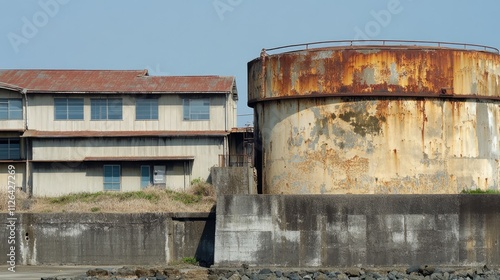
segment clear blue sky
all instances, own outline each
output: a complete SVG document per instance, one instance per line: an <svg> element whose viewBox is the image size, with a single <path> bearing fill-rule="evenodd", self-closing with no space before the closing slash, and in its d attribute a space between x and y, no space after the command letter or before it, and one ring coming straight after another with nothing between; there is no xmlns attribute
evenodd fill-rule
<svg viewBox="0 0 500 280"><path fill-rule="evenodd" d="M362 36L374 39L434 40L482 44L500 48L500 37L498 32L500 25L500 1L430 0L329 0L307 1L285 0L209 0L205 1L183 0L0 0L0 69L149 69L151 74L166 75L229 75L236 76L240 99L238 106L238 115L251 114L252 110L247 107L247 88L246 63L259 55L261 49L290 44L315 41L351 39ZM252 116L240 116L238 124L242 126L252 121Z"/></svg>

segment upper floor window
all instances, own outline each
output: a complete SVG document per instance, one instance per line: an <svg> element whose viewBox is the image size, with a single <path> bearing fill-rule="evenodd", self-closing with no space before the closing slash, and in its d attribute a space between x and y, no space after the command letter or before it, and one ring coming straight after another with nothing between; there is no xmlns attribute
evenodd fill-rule
<svg viewBox="0 0 500 280"><path fill-rule="evenodd" d="M54 98L54 108L55 120L84 120L84 98Z"/></svg>
<svg viewBox="0 0 500 280"><path fill-rule="evenodd" d="M22 120L23 116L22 99L9 99L4 98L0 99L0 119L3 120Z"/></svg>
<svg viewBox="0 0 500 280"><path fill-rule="evenodd" d="M210 114L209 115L210 109L210 100L207 98L201 98L197 99L183 99L183 120L209 120Z"/></svg>
<svg viewBox="0 0 500 280"><path fill-rule="evenodd" d="M158 99L156 98L137 98L136 101L136 119L139 120L157 120L158 118Z"/></svg>
<svg viewBox="0 0 500 280"><path fill-rule="evenodd" d="M109 98L107 99L91 99L91 120L122 120L122 98Z"/></svg>
<svg viewBox="0 0 500 280"><path fill-rule="evenodd" d="M4 160L7 159L11 160L16 159L20 159L20 139L18 138L0 138L0 159Z"/></svg>

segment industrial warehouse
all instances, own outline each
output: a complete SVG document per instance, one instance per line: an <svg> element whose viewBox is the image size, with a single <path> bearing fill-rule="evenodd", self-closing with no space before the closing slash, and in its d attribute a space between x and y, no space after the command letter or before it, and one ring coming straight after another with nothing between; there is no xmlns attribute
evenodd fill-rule
<svg viewBox="0 0 500 280"><path fill-rule="evenodd" d="M236 113L238 96L234 77L204 76L149 76L147 71L61 70L2 70L0 74L0 150L1 180L7 180L7 165L14 165L17 171L18 186L35 196L58 196L70 193L106 191L136 191L151 185L177 190L184 190L194 178L208 179L211 167L219 165L219 155L228 154L228 136L232 128L236 126Z"/></svg>

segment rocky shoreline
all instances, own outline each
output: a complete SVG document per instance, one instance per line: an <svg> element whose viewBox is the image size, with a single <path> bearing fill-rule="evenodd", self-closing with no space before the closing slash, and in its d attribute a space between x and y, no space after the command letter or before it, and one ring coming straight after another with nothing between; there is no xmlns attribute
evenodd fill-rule
<svg viewBox="0 0 500 280"><path fill-rule="evenodd" d="M43 277L42 280L92 280L103 279L124 280L129 279L152 280L168 280L172 279L183 280L253 280L279 280L283 279L298 280L316 279L321 280L337 279L342 280L424 280L500 280L500 268L493 269L486 266L471 268L442 268L430 266L413 266L405 268L347 268L343 269L323 268L319 269L309 268L256 268L243 265L239 268L204 268L195 266L183 267L140 267L126 266L116 269L102 269L98 268L88 270L86 274L74 277Z"/></svg>

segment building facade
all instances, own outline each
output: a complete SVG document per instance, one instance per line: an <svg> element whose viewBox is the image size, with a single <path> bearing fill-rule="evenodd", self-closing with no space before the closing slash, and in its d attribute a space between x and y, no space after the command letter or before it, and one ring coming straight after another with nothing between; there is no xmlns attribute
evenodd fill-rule
<svg viewBox="0 0 500 280"><path fill-rule="evenodd" d="M208 76L149 76L146 71L47 70L5 70L0 72L0 180L7 182L8 166L13 165L16 171L16 186L35 196L54 196L79 192L114 191L135 191L150 185L156 185L175 190L185 190L195 178L208 179L210 167L218 165L219 155L228 153L228 136L232 128L236 126L236 107L238 96L234 77Z"/></svg>

